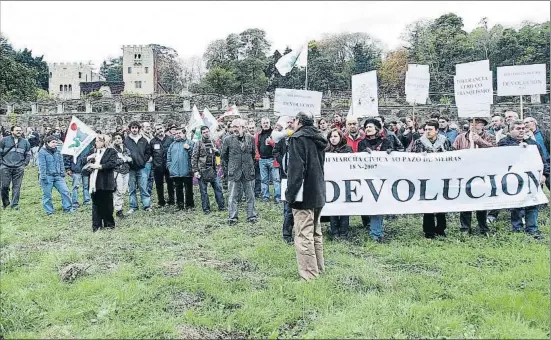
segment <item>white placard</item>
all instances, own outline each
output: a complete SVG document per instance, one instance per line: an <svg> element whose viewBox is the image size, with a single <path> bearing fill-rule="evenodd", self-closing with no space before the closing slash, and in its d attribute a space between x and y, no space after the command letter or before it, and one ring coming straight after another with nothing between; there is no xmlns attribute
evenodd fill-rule
<svg viewBox="0 0 551 340"><path fill-rule="evenodd" d="M321 116L321 108L322 92L302 90L286 89L278 88L275 90L274 103L274 114L277 116L295 116L302 111L308 111L317 117Z"/></svg>
<svg viewBox="0 0 551 340"><path fill-rule="evenodd" d="M430 74L428 65L420 65L412 64L408 66L408 71L406 72L405 89L406 97L406 101L411 104L422 104L426 103L429 93Z"/></svg>
<svg viewBox="0 0 551 340"><path fill-rule="evenodd" d="M516 96L525 95L546 94L546 64L535 64L533 65L524 65L500 67L497 68L497 88L498 96Z"/></svg>
<svg viewBox="0 0 551 340"><path fill-rule="evenodd" d="M280 182L281 188L281 199L282 201L286 201L285 190L286 192L287 186L288 184L287 179L281 179L281 184ZM301 186L301 187L297 193L295 200L297 202L302 202L303 200L303 186Z"/></svg>
<svg viewBox="0 0 551 340"><path fill-rule="evenodd" d="M352 76L352 108L353 116L357 117L378 116L378 88L376 70L364 73L355 75Z"/></svg>
<svg viewBox="0 0 551 340"><path fill-rule="evenodd" d="M442 153L430 153L425 156L421 154L396 152L389 155L384 152L341 154L326 153L325 161L326 204L321 213L325 216L410 214L469 211L516 208L544 204L548 201L539 182L543 164L537 146L519 147L512 146L454 151ZM304 195L308 195L307 188Z"/></svg>
<svg viewBox="0 0 551 340"><path fill-rule="evenodd" d="M456 75L458 75L464 73L470 73L474 71L489 71L490 69L489 64L489 60L482 60L480 61L470 62L468 63L456 64Z"/></svg>

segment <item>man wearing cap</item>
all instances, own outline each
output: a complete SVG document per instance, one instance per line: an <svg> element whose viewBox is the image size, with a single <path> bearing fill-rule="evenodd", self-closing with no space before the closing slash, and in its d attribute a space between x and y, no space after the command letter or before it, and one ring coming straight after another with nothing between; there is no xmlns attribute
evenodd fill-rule
<svg viewBox="0 0 551 340"><path fill-rule="evenodd" d="M467 132L462 133L457 136L453 144L453 148L456 150L461 150L475 148L488 148L496 146L496 137L485 130L485 126L488 125L488 121L482 118L476 118ZM487 220L487 210L476 211L476 217L481 234L488 235L489 231ZM471 224L472 212L460 212L460 231L462 232L471 233Z"/></svg>

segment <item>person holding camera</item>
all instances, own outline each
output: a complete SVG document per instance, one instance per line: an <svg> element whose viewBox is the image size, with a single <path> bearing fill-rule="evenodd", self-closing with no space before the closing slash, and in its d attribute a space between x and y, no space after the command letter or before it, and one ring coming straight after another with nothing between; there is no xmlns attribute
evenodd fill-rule
<svg viewBox="0 0 551 340"><path fill-rule="evenodd" d="M210 183L214 191L216 201L220 211L224 211L225 209L224 199L221 186L216 171L216 157L220 157L220 152L214 145L210 137L210 129L206 126L201 126L201 139L196 142L192 155L192 168L195 176L198 180L200 189L203 213L210 214L210 203L207 191L208 184Z"/></svg>

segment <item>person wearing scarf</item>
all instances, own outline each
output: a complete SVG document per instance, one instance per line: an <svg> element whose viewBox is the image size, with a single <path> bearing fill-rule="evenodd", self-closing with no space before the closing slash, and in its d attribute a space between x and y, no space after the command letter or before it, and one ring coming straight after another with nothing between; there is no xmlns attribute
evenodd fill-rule
<svg viewBox="0 0 551 340"><path fill-rule="evenodd" d="M430 120L425 125L425 134L415 141L411 152L418 153L425 155L428 153L452 151L453 149L450 141L447 136L439 133L439 123L435 120ZM423 230L426 238L431 239L437 236L446 237L445 231L446 227L446 213L430 213L428 214L424 214L423 219Z"/></svg>
<svg viewBox="0 0 551 340"><path fill-rule="evenodd" d="M85 166L91 170L89 188L92 200L92 229L94 233L102 227L111 229L115 229L113 194L116 189L114 170L116 168L118 155L117 151L110 146L110 136L99 134L96 137L95 147L96 147L95 153L87 157L89 163Z"/></svg>
<svg viewBox="0 0 551 340"><path fill-rule="evenodd" d="M364 122L365 138L360 143L358 147L358 151L361 152L383 151L389 154L393 151L393 145L390 139L384 136L384 131L382 123L379 119L373 118L369 118ZM383 215L373 215L369 216L365 215L361 216L362 220L363 226L370 229L370 236L374 241L379 243L382 242L383 234Z"/></svg>
<svg viewBox="0 0 551 340"><path fill-rule="evenodd" d="M55 136L49 136L44 139L44 145L39 152L38 156L39 174L39 182L43 192L43 197L42 199L43 207L47 215L52 215L54 212L54 208L52 202L52 189L55 188L60 194L62 201L62 205L64 212L69 213L73 212L71 198L69 194L69 190L65 181L65 172L63 158L58 149L58 142Z"/></svg>
<svg viewBox="0 0 551 340"><path fill-rule="evenodd" d="M344 134L339 128L334 128L326 135L329 142L325 150L326 153L353 153L353 150L351 146L347 145L347 140ZM330 229L329 234L331 238L341 237L345 239L348 235L349 229L349 216L330 216Z"/></svg>

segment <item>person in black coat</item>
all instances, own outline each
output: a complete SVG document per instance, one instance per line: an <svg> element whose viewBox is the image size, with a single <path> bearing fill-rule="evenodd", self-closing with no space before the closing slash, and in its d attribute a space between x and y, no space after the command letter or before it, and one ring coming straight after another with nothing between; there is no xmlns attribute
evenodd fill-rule
<svg viewBox="0 0 551 340"><path fill-rule="evenodd" d="M353 149L347 144L347 140L341 130L334 128L328 133L327 138L329 142L325 150L326 153L353 153ZM332 238L339 237L347 237L349 230L349 216L330 216L330 235Z"/></svg>
<svg viewBox="0 0 551 340"><path fill-rule="evenodd" d="M92 229L94 233L102 227L106 228L115 229L113 198L113 194L116 189L116 184L114 174L114 170L117 165L117 151L110 146L110 138L106 135L97 135L95 144L96 148L94 153L87 158L89 162L86 166L91 170L90 181L90 190L92 201Z"/></svg>

